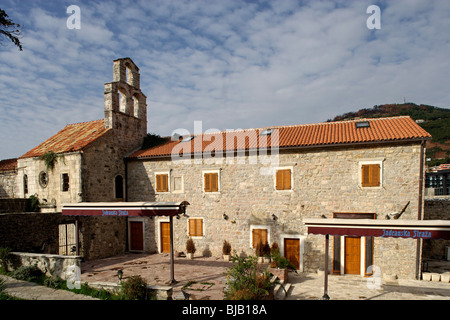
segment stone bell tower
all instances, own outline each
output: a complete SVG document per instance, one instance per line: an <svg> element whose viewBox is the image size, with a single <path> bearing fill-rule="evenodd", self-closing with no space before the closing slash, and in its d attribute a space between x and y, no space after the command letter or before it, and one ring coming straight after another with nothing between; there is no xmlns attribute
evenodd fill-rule
<svg viewBox="0 0 450 320"><path fill-rule="evenodd" d="M105 104L105 127L121 131L125 131L124 134L129 138L136 138L140 144L147 133L147 110L146 97L142 92L140 88L140 78L139 69L130 58L122 58L113 61L113 82L104 84Z"/></svg>

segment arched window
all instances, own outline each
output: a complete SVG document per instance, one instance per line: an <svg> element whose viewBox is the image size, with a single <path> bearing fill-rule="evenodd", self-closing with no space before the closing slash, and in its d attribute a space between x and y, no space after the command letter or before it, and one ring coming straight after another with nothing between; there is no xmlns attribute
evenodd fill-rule
<svg viewBox="0 0 450 320"><path fill-rule="evenodd" d="M122 199L124 198L124 194L123 177L120 175L119 175L115 177L115 198L118 199Z"/></svg>
<svg viewBox="0 0 450 320"><path fill-rule="evenodd" d="M139 100L137 95L136 94L133 98L134 104L134 117L139 118Z"/></svg>
<svg viewBox="0 0 450 320"><path fill-rule="evenodd" d="M118 91L119 95L119 111L125 113L127 109L126 107L127 99L125 92L119 89Z"/></svg>

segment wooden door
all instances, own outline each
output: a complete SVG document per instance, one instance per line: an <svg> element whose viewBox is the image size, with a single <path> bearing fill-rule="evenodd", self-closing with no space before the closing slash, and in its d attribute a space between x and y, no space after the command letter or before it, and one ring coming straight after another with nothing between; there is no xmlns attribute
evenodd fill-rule
<svg viewBox="0 0 450 320"><path fill-rule="evenodd" d="M361 252L361 237L345 237L345 261L344 274L360 274Z"/></svg>
<svg viewBox="0 0 450 320"><path fill-rule="evenodd" d="M268 242L267 229L253 229L252 232L252 241L253 249L254 247L255 249L259 242L262 242L262 244L266 244Z"/></svg>
<svg viewBox="0 0 450 320"><path fill-rule="evenodd" d="M285 238L284 241L284 255L295 267L298 271L300 264L300 240L298 239L289 239Z"/></svg>
<svg viewBox="0 0 450 320"><path fill-rule="evenodd" d="M130 221L129 223L130 237L130 250L135 251L141 251L144 249L143 246L143 222L141 221Z"/></svg>
<svg viewBox="0 0 450 320"><path fill-rule="evenodd" d="M161 244L161 253L169 253L170 251L170 222L161 222L160 226Z"/></svg>

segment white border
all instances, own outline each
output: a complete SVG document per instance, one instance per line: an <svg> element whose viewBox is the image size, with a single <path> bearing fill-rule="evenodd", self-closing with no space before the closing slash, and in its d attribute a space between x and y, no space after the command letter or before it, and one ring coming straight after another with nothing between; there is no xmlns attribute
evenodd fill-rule
<svg viewBox="0 0 450 320"><path fill-rule="evenodd" d="M202 239L204 238L206 234L205 229L205 220L203 217L199 217L191 216L186 221L187 226L186 235L191 238L194 239ZM202 236L190 236L189 231L189 223L190 219L198 219L202 220Z"/></svg>
<svg viewBox="0 0 450 320"><path fill-rule="evenodd" d="M221 169L209 169L207 170L202 170L202 193L205 194L220 194L221 192ZM218 191L216 192L206 192L205 189L205 181L204 177L205 173L217 173L218 175Z"/></svg>
<svg viewBox="0 0 450 320"><path fill-rule="evenodd" d="M254 248L253 247L253 230L256 229L266 229L267 231L267 241L269 244L269 245L271 244L270 227L269 225L250 225L249 243L249 247L252 249L256 249Z"/></svg>
<svg viewBox="0 0 450 320"><path fill-rule="evenodd" d="M385 158L376 158L374 159L368 159L359 161L358 164L359 171L358 175L359 177L358 186L362 189L366 190L367 189L372 189L376 190L377 189L383 189L384 164ZM371 164L379 164L380 166L380 175L379 179L380 183L379 186L375 187L363 187L362 184L363 177L362 176L362 165L369 165Z"/></svg>
<svg viewBox="0 0 450 320"><path fill-rule="evenodd" d="M303 256L305 251L304 248L307 235L293 234L281 234L280 237L281 242L279 246L280 246L280 252L284 257L284 240L287 239L297 239L300 241L299 252L299 271L302 272L304 271L304 256Z"/></svg>
<svg viewBox="0 0 450 320"><path fill-rule="evenodd" d="M155 189L155 194L166 194L171 192L171 170L167 170L163 171L156 171L154 172L155 186L154 191ZM168 191L160 192L162 191L157 191L157 180L156 176L159 175L167 175L168 177Z"/></svg>
<svg viewBox="0 0 450 320"><path fill-rule="evenodd" d="M142 217L131 217L128 219L127 226L128 248L128 250L131 252L145 252L146 250L146 243L145 239L146 237L145 232L146 218ZM143 246L143 250L131 250L131 239L130 222L142 222Z"/></svg>
<svg viewBox="0 0 450 320"><path fill-rule="evenodd" d="M294 167L292 166L282 166L284 167L279 167L275 168L273 178L273 187L276 192L281 192L279 193L288 192L293 192L294 190ZM290 189L282 190L277 190L276 185L276 180L277 172L280 170L285 170L288 169L291 171L291 176L290 174L291 180L291 187Z"/></svg>

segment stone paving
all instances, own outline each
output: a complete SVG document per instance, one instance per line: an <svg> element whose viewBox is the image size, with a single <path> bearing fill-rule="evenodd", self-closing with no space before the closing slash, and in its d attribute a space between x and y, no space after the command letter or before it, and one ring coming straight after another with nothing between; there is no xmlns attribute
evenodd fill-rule
<svg viewBox="0 0 450 320"><path fill-rule="evenodd" d="M450 283L418 280L394 280L380 279L380 283L370 282L372 278L362 278L358 276L339 276L329 275L328 295L333 300L450 300ZM118 283L117 270L123 270L123 280L133 275L139 274L151 285L168 285L170 278L170 262L168 254L137 254L127 253L127 254L99 260L83 262L81 278L82 282L103 282ZM196 257L192 260L182 257L175 257L175 278L178 282L173 287L173 298L180 292L182 287L189 283L190 285L184 290L191 295L191 300L222 300L226 269L233 264L218 257ZM96 300L93 298L84 296L65 291L52 289L8 278L7 292L24 299L51 300ZM323 298L323 274L289 272L289 281L292 285L287 300L318 300Z"/></svg>

